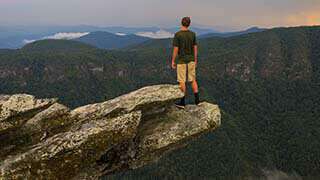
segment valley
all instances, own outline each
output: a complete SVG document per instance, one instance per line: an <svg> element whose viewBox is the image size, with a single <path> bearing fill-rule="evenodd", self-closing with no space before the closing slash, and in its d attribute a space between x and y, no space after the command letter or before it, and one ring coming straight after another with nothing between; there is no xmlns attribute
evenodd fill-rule
<svg viewBox="0 0 320 180"><path fill-rule="evenodd" d="M202 99L219 105L222 110L222 124L218 130L195 141L185 148L173 152L161 159L155 164L135 170L114 175L107 178L126 178L135 179L157 177L240 177L244 178L261 176L264 170L277 170L289 173L295 173L303 177L319 177L320 165L320 144L318 140L320 136L320 26L308 27L277 28L263 31L229 37L209 37L199 39L200 54L198 71L200 88L200 95ZM71 40L43 40L34 42L16 50L0 50L0 94L26 93L35 95L40 98L59 97L60 103L65 104L73 108L87 104L104 101L148 85L168 83L176 84L175 73L170 67L171 39L152 39L115 50L100 49L94 46ZM194 102L189 97L189 103Z"/></svg>

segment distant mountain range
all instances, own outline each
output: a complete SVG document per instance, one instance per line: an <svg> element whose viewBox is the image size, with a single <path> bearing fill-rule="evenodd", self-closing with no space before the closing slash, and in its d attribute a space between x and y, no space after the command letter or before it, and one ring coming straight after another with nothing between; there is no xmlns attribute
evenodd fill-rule
<svg viewBox="0 0 320 180"><path fill-rule="evenodd" d="M203 38L216 37L225 37L223 38L229 37L241 35L252 33L262 32L263 31L268 30L266 29L265 29L257 27L253 27L246 30L242 31L231 32L227 32L221 33L222 32L216 33L209 33L201 35L200 36L199 38Z"/></svg>
<svg viewBox="0 0 320 180"><path fill-rule="evenodd" d="M27 43L32 42L36 40L48 39L48 37L54 37L60 33L70 34L71 35L75 33L103 32L107 32L115 34L119 33L128 35L137 34L141 36L147 36L150 38L167 38L172 36L174 32L178 30L178 27L174 28L145 27L123 27L119 26L109 27L101 27L82 25L77 26L20 26L0 27L0 48L8 48L13 49L20 48ZM194 28L194 31L200 34L213 33L217 31L209 29L203 28ZM56 37L57 40L59 38L64 39L71 39L65 36L63 37ZM131 36L130 40L131 42Z"/></svg>
<svg viewBox="0 0 320 180"><path fill-rule="evenodd" d="M42 40L36 41L32 43L27 44L19 50L30 52L40 52L44 53L51 52L83 52L81 53L91 51L96 49L96 47L84 43L80 43L76 41L70 40L61 40L45 39L47 40Z"/></svg>
<svg viewBox="0 0 320 180"><path fill-rule="evenodd" d="M173 37L174 33L179 30L179 27L170 28L148 27L101 27L81 25L79 26L36 26L32 27L26 26L0 27L0 48L6 48L13 49L20 48L26 44L34 41L46 39L75 39L97 46L97 47L109 49L120 48L140 42L144 42L147 38L136 37L139 36L156 39L169 38ZM228 33L222 33L210 28L203 28L193 27L190 29L197 33L197 35L203 38L216 36L221 37L228 37L263 30L258 28L254 28L244 31ZM127 37L121 37L118 35L127 35ZM89 33L91 35L84 36ZM103 31L105 34L101 35ZM81 38L82 36L86 37Z"/></svg>
<svg viewBox="0 0 320 180"><path fill-rule="evenodd" d="M123 48L129 46L138 44L146 41L150 39L151 38L139 36L132 34L127 35L125 34L115 34L107 32L99 31L96 32L93 32L87 35L81 37L77 39L74 40L78 41L83 42L97 47L103 49L110 49Z"/></svg>
<svg viewBox="0 0 320 180"><path fill-rule="evenodd" d="M172 177L202 179L220 178L225 179L261 179L254 177L260 175L261 171L270 170L278 170L316 179L320 176L320 120L320 86L320 26L312 27L279 28L227 38L210 38L198 39L201 45L199 57L198 78L202 100L218 103L222 111L222 126L216 131L200 138L196 141L178 151L170 153L153 165L117 175L115 179L152 179L152 177ZM62 103L74 107L85 104L103 101L146 85L166 83L176 83L175 73L170 67L171 39L155 39L121 50L103 50L81 42L66 40L44 40L33 42L18 50L0 50L0 94L30 93L40 97L59 97ZM193 95L188 94L188 101Z"/></svg>

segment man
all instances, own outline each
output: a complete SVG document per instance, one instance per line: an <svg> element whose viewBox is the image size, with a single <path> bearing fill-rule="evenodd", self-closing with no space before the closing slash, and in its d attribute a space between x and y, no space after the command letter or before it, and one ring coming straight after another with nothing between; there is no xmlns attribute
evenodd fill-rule
<svg viewBox="0 0 320 180"><path fill-rule="evenodd" d="M196 80L196 69L198 61L197 57L198 55L198 50L196 38L196 34L188 29L191 23L190 17L184 17L181 22L182 25L180 31L175 34L173 42L173 46L172 67L173 69L177 69L177 79L179 83L181 89L185 94L185 96L181 99L179 103L175 104L179 107L183 108L185 107L186 86L186 82L191 82L192 86L192 89L194 93L195 100L195 104L198 105L199 101L198 84ZM176 61L177 58L177 63Z"/></svg>

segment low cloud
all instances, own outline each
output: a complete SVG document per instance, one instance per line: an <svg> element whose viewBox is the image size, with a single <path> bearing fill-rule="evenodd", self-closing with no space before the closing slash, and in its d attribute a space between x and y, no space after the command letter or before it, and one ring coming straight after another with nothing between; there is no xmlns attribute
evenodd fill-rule
<svg viewBox="0 0 320 180"><path fill-rule="evenodd" d="M61 33L57 33L51 36L44 37L43 39L65 39L67 40L79 38L81 37L89 34L89 32L83 32L85 33L77 32L59 32Z"/></svg>
<svg viewBox="0 0 320 180"><path fill-rule="evenodd" d="M27 39L23 40L23 43L26 44L31 43L38 40L51 39L62 39L69 40L79 38L81 37L89 34L89 32L82 32L84 33L80 32L60 32L53 35L49 36L42 37L44 38L29 40Z"/></svg>
<svg viewBox="0 0 320 180"><path fill-rule="evenodd" d="M122 33L118 33L120 32L114 34L117 34L115 35L122 36L126 36L128 34Z"/></svg>
<svg viewBox="0 0 320 180"><path fill-rule="evenodd" d="M37 40L29 40L25 39L24 41L23 39L23 44L27 44L35 42Z"/></svg>
<svg viewBox="0 0 320 180"><path fill-rule="evenodd" d="M167 38L171 38L175 35L172 33L164 30L160 30L156 32L139 32L135 34L139 36L147 37L155 39L162 39Z"/></svg>

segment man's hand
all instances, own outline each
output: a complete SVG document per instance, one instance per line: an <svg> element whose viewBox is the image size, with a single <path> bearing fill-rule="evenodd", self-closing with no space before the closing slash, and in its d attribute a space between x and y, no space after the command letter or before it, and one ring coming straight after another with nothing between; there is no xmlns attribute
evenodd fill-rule
<svg viewBox="0 0 320 180"><path fill-rule="evenodd" d="M176 69L176 65L175 60L178 54L179 48L175 46L173 49L172 61L171 65L172 69Z"/></svg>
<svg viewBox="0 0 320 180"><path fill-rule="evenodd" d="M172 69L176 69L176 65L174 61L173 60L171 65Z"/></svg>

